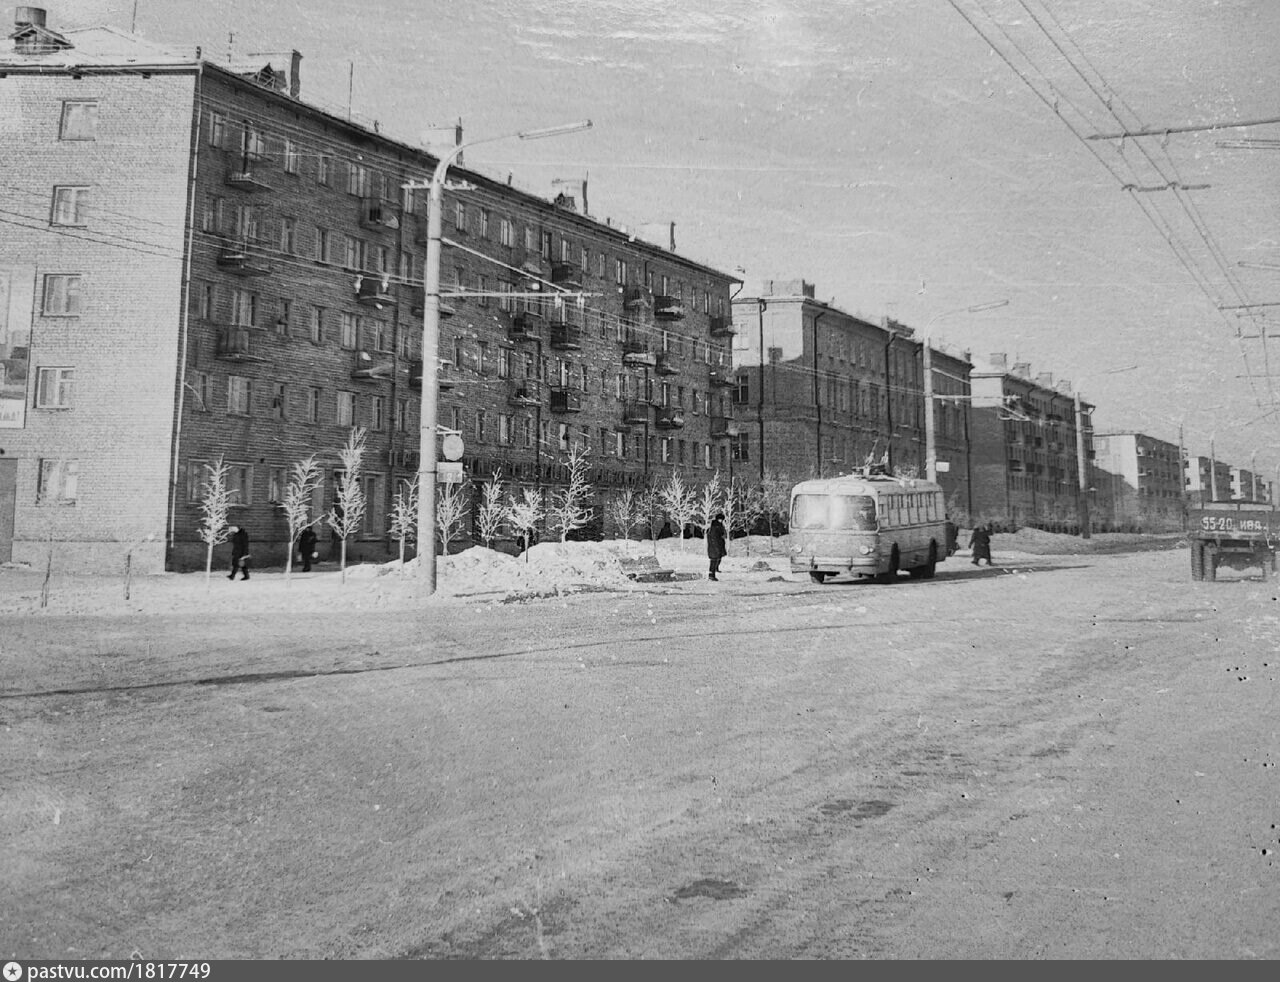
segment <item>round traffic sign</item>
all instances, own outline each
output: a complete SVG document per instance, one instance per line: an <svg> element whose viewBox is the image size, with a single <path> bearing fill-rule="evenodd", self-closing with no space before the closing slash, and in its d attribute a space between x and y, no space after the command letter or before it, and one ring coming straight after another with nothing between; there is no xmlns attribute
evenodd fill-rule
<svg viewBox="0 0 1280 982"><path fill-rule="evenodd" d="M462 438L457 434L450 434L445 436L442 442L442 452L444 457L450 461L457 461L461 459L464 451L464 444Z"/></svg>

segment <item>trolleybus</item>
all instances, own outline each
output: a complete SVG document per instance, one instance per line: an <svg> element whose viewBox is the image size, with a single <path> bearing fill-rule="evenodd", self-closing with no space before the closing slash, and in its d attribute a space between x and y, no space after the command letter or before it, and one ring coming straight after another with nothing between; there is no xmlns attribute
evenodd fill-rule
<svg viewBox="0 0 1280 982"><path fill-rule="evenodd" d="M851 574L891 584L902 570L915 578L933 578L937 563L947 558L947 523L944 493L937 484L923 480L891 477L877 467L849 475L801 482L792 489L789 526L792 572L806 572L819 584L834 575Z"/></svg>

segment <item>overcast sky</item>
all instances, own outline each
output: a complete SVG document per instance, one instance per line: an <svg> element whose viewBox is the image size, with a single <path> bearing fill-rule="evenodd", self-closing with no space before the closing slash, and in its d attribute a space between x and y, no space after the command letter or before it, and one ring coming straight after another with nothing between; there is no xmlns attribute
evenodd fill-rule
<svg viewBox="0 0 1280 982"><path fill-rule="evenodd" d="M1248 467L1252 453L1268 480L1280 464L1280 413L1259 419L1280 405L1280 365L1280 272L1239 263L1280 265L1280 143L1280 124L1267 124L1126 140L1088 140L1090 134L1280 119L1280 1L1251 0L465 0L46 0L50 26L133 25L149 42L201 47L211 59L275 60L295 47L302 53L303 99L378 121L383 132L409 142L449 140L459 118L467 140L590 118L593 130L545 141L495 143L468 151L467 164L550 197L553 179L589 179L590 212L634 227L675 223L676 251L746 280L748 294L769 278L805 278L821 298L874 321L888 315L983 359L993 351L1075 382L1098 407L1098 431L1137 429L1174 442L1183 421L1189 449ZM963 308L1008 299L1008 305L977 314Z"/></svg>

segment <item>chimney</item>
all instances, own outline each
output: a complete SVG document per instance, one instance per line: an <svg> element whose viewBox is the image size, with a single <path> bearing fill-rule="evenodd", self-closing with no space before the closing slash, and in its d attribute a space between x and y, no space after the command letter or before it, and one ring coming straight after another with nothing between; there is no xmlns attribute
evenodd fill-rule
<svg viewBox="0 0 1280 982"><path fill-rule="evenodd" d="M289 76L289 93L292 98L297 99L300 95L300 65L302 58L301 53L293 49L291 56L291 64Z"/></svg>
<svg viewBox="0 0 1280 982"><path fill-rule="evenodd" d="M1047 389L1053 389L1053 375L1049 372L1040 372L1036 378L1036 383L1041 387Z"/></svg>
<svg viewBox="0 0 1280 982"><path fill-rule="evenodd" d="M1007 353L999 352L1001 353L992 353L988 356L991 367L995 370L1003 372L1007 371L1008 367Z"/></svg>
<svg viewBox="0 0 1280 982"><path fill-rule="evenodd" d="M42 28L46 27L46 12L43 8L23 6L19 6L14 9L15 31L23 28L32 26Z"/></svg>
<svg viewBox="0 0 1280 982"><path fill-rule="evenodd" d="M1031 375L1031 364L1026 362L1018 362L1013 364L1012 369L1013 374L1025 379L1030 379Z"/></svg>
<svg viewBox="0 0 1280 982"><path fill-rule="evenodd" d="M1065 379L1061 378L1057 381L1056 388L1059 393L1070 396L1074 394L1074 390L1070 379Z"/></svg>

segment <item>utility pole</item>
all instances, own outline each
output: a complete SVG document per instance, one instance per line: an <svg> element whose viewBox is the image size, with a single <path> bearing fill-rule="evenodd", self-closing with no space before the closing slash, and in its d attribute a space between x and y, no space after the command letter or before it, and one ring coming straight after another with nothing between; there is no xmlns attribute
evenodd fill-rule
<svg viewBox="0 0 1280 982"><path fill-rule="evenodd" d="M760 479L763 484L765 478L765 459L764 382L764 365L765 359L763 314L768 302L763 298L759 298L758 302L759 360L759 390L757 402L757 415L759 440L760 474Z"/></svg>
<svg viewBox="0 0 1280 982"><path fill-rule="evenodd" d="M925 420L924 418L925 438L925 459L926 479L933 483L937 483L937 464L936 425L934 411L934 394L932 360L932 351L930 340L927 336L922 346L922 362Z"/></svg>
<svg viewBox="0 0 1280 982"><path fill-rule="evenodd" d="M822 437L822 415L818 359L818 322L828 311L821 311L814 316L812 334L813 395L816 415L816 448L817 474L819 478L823 477Z"/></svg>
<svg viewBox="0 0 1280 982"><path fill-rule="evenodd" d="M1085 441L1084 416L1080 394L1078 386L1074 391L1074 405L1077 449L1078 493L1077 512L1081 538L1087 539L1091 537L1090 522L1089 491L1090 486L1088 460Z"/></svg>

